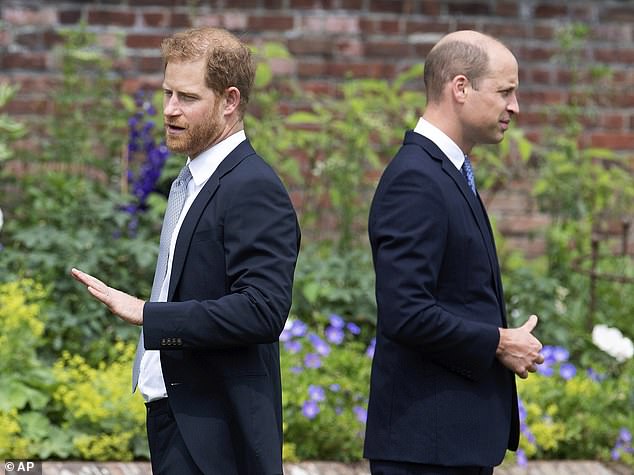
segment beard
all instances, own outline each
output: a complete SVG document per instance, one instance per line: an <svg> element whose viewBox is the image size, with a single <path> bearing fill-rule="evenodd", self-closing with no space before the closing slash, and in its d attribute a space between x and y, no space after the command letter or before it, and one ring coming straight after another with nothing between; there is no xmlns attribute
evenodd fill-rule
<svg viewBox="0 0 634 475"><path fill-rule="evenodd" d="M201 121L195 124L189 124L184 131L184 132L178 135L172 135L166 132L166 144L169 150L175 153L182 153L186 154L192 159L211 146L216 142L222 131L222 125L219 116L219 107L215 106L202 119Z"/></svg>

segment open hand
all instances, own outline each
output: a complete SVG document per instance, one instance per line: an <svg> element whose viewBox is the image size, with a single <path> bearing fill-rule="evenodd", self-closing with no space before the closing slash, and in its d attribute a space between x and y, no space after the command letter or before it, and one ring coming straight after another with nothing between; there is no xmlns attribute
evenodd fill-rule
<svg viewBox="0 0 634 475"><path fill-rule="evenodd" d="M71 268L71 275L78 281L86 286L91 295L108 307L110 311L125 321L135 325L142 325L143 321L143 311L144 301L118 290L108 286L103 282L98 279L75 268Z"/></svg>

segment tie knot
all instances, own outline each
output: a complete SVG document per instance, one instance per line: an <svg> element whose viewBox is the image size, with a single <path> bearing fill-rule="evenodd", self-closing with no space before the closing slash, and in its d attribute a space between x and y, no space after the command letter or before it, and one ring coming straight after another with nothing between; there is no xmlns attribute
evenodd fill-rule
<svg viewBox="0 0 634 475"><path fill-rule="evenodd" d="M175 181L175 185L179 186L184 185L185 187L192 178L192 175L188 165L185 165L180 171L180 172Z"/></svg>

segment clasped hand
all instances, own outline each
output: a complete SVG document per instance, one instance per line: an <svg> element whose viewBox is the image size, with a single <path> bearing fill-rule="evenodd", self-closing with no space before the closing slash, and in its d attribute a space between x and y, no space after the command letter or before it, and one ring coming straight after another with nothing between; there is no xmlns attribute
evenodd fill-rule
<svg viewBox="0 0 634 475"><path fill-rule="evenodd" d="M537 316L531 315L525 324L518 328L511 329L499 328L500 338L496 354L497 357L502 364L511 370L521 378L526 380L529 372L536 372L538 365L543 363L544 357L539 353L543 345L531 333L536 326L538 321Z"/></svg>
<svg viewBox="0 0 634 475"><path fill-rule="evenodd" d="M103 282L98 279L75 268L71 268L71 275L78 281L87 287L87 289L92 296L107 306L110 311L126 322L136 325L142 325L143 321L143 311L144 301L118 290L108 286Z"/></svg>

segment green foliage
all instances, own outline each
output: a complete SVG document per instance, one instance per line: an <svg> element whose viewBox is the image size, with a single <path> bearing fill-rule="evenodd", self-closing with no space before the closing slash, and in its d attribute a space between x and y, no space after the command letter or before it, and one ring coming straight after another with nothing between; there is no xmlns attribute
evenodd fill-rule
<svg viewBox="0 0 634 475"><path fill-rule="evenodd" d="M145 432L145 412L141 395L137 391L133 396L130 392L130 370L135 352L136 345L117 342L112 348L113 357L111 363L101 362L95 366L89 365L84 357L64 352L61 359L57 361L53 369L58 385L53 395L53 400L63 408L64 418L62 428L68 434L72 434L73 452L83 459L92 460L130 460L141 456L148 457L148 451Z"/></svg>
<svg viewBox="0 0 634 475"><path fill-rule="evenodd" d="M422 77L422 66L417 66L401 74L393 81L370 79L356 79L347 81L341 88L340 97L306 93L293 84L288 86L291 91L296 91L294 99L301 103L297 110L283 117L279 109L279 101L273 100L263 91L258 93L259 98L256 108L260 114L247 120L255 146L282 174L288 187L294 192L305 235L317 240L334 242L341 251L347 251L360 242L358 236L365 234L368 205L383 161L394 155L402 139L403 131L414 123L425 103L424 94L410 89L412 81ZM272 92L273 98L279 98L279 92ZM267 78L265 66L261 76ZM410 108L403 108L403 104L411 104ZM270 86L263 78L262 84Z"/></svg>
<svg viewBox="0 0 634 475"><path fill-rule="evenodd" d="M308 244L304 246L299 256L295 275L293 293L293 305L291 313L308 322L318 321L320 315L335 313L351 321L373 328L376 317L376 306L374 294L374 275L369 248L356 247L344 253L330 247L322 247Z"/></svg>
<svg viewBox="0 0 634 475"><path fill-rule="evenodd" d="M324 323L293 336L293 327L301 326L301 321L291 319L287 325L281 352L283 391L283 403L285 427L285 444L294 456L302 460L311 459L351 461L361 460L364 433L371 360L365 353L367 345L357 336L344 327L340 330L344 335L342 343L328 338L327 328L333 329L333 324Z"/></svg>
<svg viewBox="0 0 634 475"><path fill-rule="evenodd" d="M12 157L13 153L9 146L11 142L24 136L26 132L25 126L21 123L12 119L8 114L4 113L0 115L0 162L8 159ZM4 83L0 83L0 109L1 111L16 94L18 87Z"/></svg>
<svg viewBox="0 0 634 475"><path fill-rule="evenodd" d="M1 280L8 280L18 276L36 278L46 285L48 292L45 301L41 303L46 327L44 335L47 358L53 359L62 348L72 352L87 354L92 362L101 361L112 341L118 338L132 338L137 333L133 328L120 322L102 305L88 297L69 276L70 267L75 266L101 277L110 284L141 296L148 295L156 254L157 231L160 221L158 213L151 210L142 216L138 232L131 232L133 218L123 208L132 198L121 191L119 158L125 142L126 111L118 102L117 82L110 72L111 63L93 49L94 37L84 32L67 32L65 45L59 50L64 75L60 89L52 92L54 114L46 119L46 127L39 150L35 153L23 152L21 158L30 165L30 172L17 177L4 177L5 186L15 186L19 191L19 207L16 201L6 212L2 241L6 243L0 255L0 265L4 270Z"/></svg>
<svg viewBox="0 0 634 475"><path fill-rule="evenodd" d="M0 361L0 423L3 430L0 436L0 456L9 457L25 457L45 458L53 454L64 456L68 454L66 447L67 437L58 429L52 426L47 416L54 386L54 379L47 365L39 358L38 350L42 345L41 337L44 330L44 324L40 319L40 307L46 291L41 286L28 278L0 284Z"/></svg>
<svg viewBox="0 0 634 475"><path fill-rule="evenodd" d="M634 374L634 366L631 359L618 377L590 378L587 373L578 371L576 375L567 381L556 375L549 377L537 374L518 382L518 392L524 403L527 415L526 422L535 438L535 444L526 437L522 437L521 446L530 458L547 459L601 459L607 461L611 460L611 452L622 428L634 432L634 395L632 391Z"/></svg>

